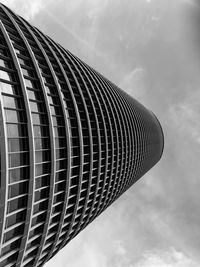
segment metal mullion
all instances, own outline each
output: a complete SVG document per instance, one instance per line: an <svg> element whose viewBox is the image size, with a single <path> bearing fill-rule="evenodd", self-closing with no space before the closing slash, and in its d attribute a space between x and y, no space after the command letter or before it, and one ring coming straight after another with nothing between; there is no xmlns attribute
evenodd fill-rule
<svg viewBox="0 0 200 267"><path fill-rule="evenodd" d="M73 103L74 108L76 116L78 128L78 133L80 145L80 157L79 155L80 161L79 175L81 178L82 173L83 163L83 141L82 136L81 125L80 116L78 112L78 108L76 102L72 89L67 76L64 69L52 47L50 47L53 46L65 63L67 66L67 63L61 53L59 53L59 50L51 40L51 39L47 37L45 37L45 39L47 38L48 42L51 43L51 46L48 43L48 46L51 50L59 66L69 90ZM61 216L60 225L59 223L58 233L55 239L55 241L50 253L45 262L51 257L55 247L58 241L60 233L61 233L63 224L64 224L65 214L64 210L65 212L68 202L68 200L69 188L65 188L67 189L67 192L63 207L63 211ZM79 188L81 184L81 179L79 179ZM65 97L65 95L64 94L63 97L63 101ZM68 127L68 131L70 134L70 130ZM70 148L69 152L70 153L71 150ZM69 158L70 158L70 154L69 154ZM69 168L70 170L71 172L71 168Z"/></svg>
<svg viewBox="0 0 200 267"><path fill-rule="evenodd" d="M14 50L12 43L2 23L0 25L9 48L10 48L10 51L11 55L13 58L14 63L17 70L18 76L21 84L22 92L24 98L25 106L27 113L27 125L29 136L28 135L29 140L30 154L30 163L29 162L30 168L30 175L29 188L29 192L32 192L33 187L34 175L34 164L30 164L35 160L33 150L33 134L32 121L30 113L30 107L28 103L27 93L26 92L25 83L23 77L22 72L20 68L19 62L15 53ZM27 207L28 207L26 216L27 220L30 215L30 209L32 205L32 198L31 193L29 199L28 197L28 202ZM22 238L21 245L22 247L23 240ZM26 226L24 231L25 233L26 228Z"/></svg>
<svg viewBox="0 0 200 267"><path fill-rule="evenodd" d="M121 138L122 142L120 150L124 151L123 152L121 157L121 166L119 165L117 166L117 170L120 168L120 173L119 177L121 177L122 172L124 178L125 172L125 167L127 162L126 153L126 149L127 137L125 129L123 129L125 132L125 136L123 135L122 130L121 124L121 120L119 118L119 123L120 129L119 133L121 134ZM111 94L113 93L112 88L111 89L109 80L107 83L107 79L105 82L102 78L103 83L104 81L110 89ZM111 192L110 200L112 201L112 199L111 199L114 188L113 189ZM121 113L119 108L119 113L120 113L122 120L123 118L122 113ZM119 182L123 182L123 178L122 177ZM106 206L110 205L109 201L105 206ZM118 106L115 106L114 104L116 111ZM118 177L118 171L117 172L116 170L116 174ZM119 156L119 149L117 155ZM99 76L101 80L101 76L99 74ZM125 156L122 155L125 154ZM125 146L124 144L125 142ZM118 102L119 104L119 101ZM117 113L118 115L118 112ZM126 118L125 119L126 121ZM115 181L116 183L116 180Z"/></svg>
<svg viewBox="0 0 200 267"><path fill-rule="evenodd" d="M99 161L98 168L100 168L101 158L101 141L99 133L100 132L99 129L98 120L95 107L93 103L93 101L90 93L86 83L84 80L84 79L80 72L78 71L78 72L81 78L87 91L87 93L93 109L93 111L92 116L93 114L95 118L95 122L97 127L96 129L98 138L99 154ZM85 215L85 211L87 207L87 203L89 198L89 193L90 191L88 189L87 195L84 206L84 211L83 209L82 215L80 219L80 221L75 232L72 237L73 238L74 234L75 236L82 222L83 216ZM89 83L93 90L93 92L95 91L86 73L83 69L81 65L77 60L76 63L78 65L77 70L78 70L78 66L80 68L89 82ZM91 166L90 169L90 176L88 188L90 188L92 178L93 166ZM75 58L69 53L68 53L74 60L75 62ZM98 181L100 176L98 172ZM92 135L92 128L90 134ZM97 98L96 94L95 97ZM92 152L89 153L93 153L93 150ZM98 189L98 186L97 187Z"/></svg>
<svg viewBox="0 0 200 267"><path fill-rule="evenodd" d="M4 108L2 104L3 103L2 99L2 95L0 93L0 122L2 130L1 133L2 135L0 136L1 144L0 149L1 155L5 155L1 158L1 169L0 186L1 184L0 191L0 218L2 218L0 221L0 248L2 248L3 240L3 234L5 227L5 219L7 211L8 199L8 141L7 143L8 138L6 128L6 122ZM3 26L1 22L0 21L0 27L2 31Z"/></svg>
<svg viewBox="0 0 200 267"><path fill-rule="evenodd" d="M137 112L129 102L126 97L126 96L125 92L122 91L117 88L117 89L119 92L119 94L125 95L124 99L127 104L129 107L130 111L132 115L130 117L132 121L132 125L136 125L138 126L133 129L133 133L135 133L134 138L133 144L136 143L138 143L141 138L141 133L140 131L136 131L134 130L139 129L140 121L138 117L138 113ZM136 156L137 156L138 151L136 151L135 158L136 158L135 162L135 166L133 163L134 166L132 166L132 174L134 178L138 171L137 165L138 167L139 162ZM136 146L134 145L135 149L136 148L140 147L137 144Z"/></svg>
<svg viewBox="0 0 200 267"><path fill-rule="evenodd" d="M133 135L135 130L133 126L135 124L133 120L134 116L135 117L132 113L127 101L125 100L127 99L122 96L118 90L116 90L116 94L121 98L124 105L125 105L126 102L126 106L127 105L125 109L128 113L128 116L127 116L129 124L128 130L130 130L130 136L132 136ZM127 187L126 186L130 181L132 174L135 170L135 163L133 151L134 145L135 140L131 138L130 139L130 144L132 148L129 152L130 156L129 159L129 163L128 167L129 171L127 175L127 181L125 181L125 186L123 187ZM122 186L121 188L123 189Z"/></svg>
<svg viewBox="0 0 200 267"><path fill-rule="evenodd" d="M131 146L131 139L130 128L126 126L128 126L128 119L130 114L131 113L127 114L128 110L125 108L124 107L124 103L121 98L121 102L120 99L121 95L117 95L117 94L111 84L108 83L108 85L111 89L112 90L114 95L116 96L116 100L117 100L119 106L121 106L121 108L119 108L119 113L121 114L121 115L122 124L124 119L126 121L126 125L124 126L125 138L125 162L123 165L121 162L121 168L119 176L120 177L121 177L123 172L123 178L119 180L121 180L122 181L121 186L123 183L123 181L126 177L127 180L128 176L125 171L126 171L127 165L128 163L129 165L129 159L131 157L131 149L129 149L129 158L127 156L126 158L127 152L127 148ZM123 110L125 111L125 117L120 111ZM111 192L111 198L112 196L112 195L114 191L114 186L113 184L113 189ZM123 160L123 156L122 154L122 158ZM124 151L123 148L122 151ZM121 132L122 134L122 129ZM122 141L123 143L123 138ZM119 150L118 153L119 155ZM116 182L115 180L115 182L114 185ZM128 130L128 134L127 132ZM111 199L110 197L110 201ZM131 128L131 125L130 126ZM122 135L123 137L123 134ZM117 191L116 192L117 194ZM109 203L108 204L109 206Z"/></svg>
<svg viewBox="0 0 200 267"><path fill-rule="evenodd" d="M57 88L57 90L59 101L61 104L62 111L64 119L64 125L69 131L69 126L68 121L63 102L61 92L59 89L60 87L57 80L50 62L42 46L41 45L37 40L35 34L34 36L32 35L39 47L42 52L45 59L49 67L51 75L52 75L54 82ZM71 167L70 165L71 163L69 159L70 159L70 143L69 136L66 131L64 136L67 140L67 144L68 150L67 148L68 153L67 160L68 158L67 173L68 179L66 182L66 190L68 186L69 188L69 180ZM48 231L50 220L50 218L49 218L44 239L44 243L43 244L45 243L47 235L49 231ZM36 263L36 265L38 261L43 250L42 245L40 251L38 254L39 255ZM55 149L54 148L54 153L55 153ZM56 155L55 155L55 159L56 159ZM63 206L64 208L64 203ZM34 34L33 32L32 34ZM30 28L29 29L30 31ZM55 180L55 177L54 178ZM53 199L53 196L52 197ZM52 210L52 207L51 208Z"/></svg>
<svg viewBox="0 0 200 267"><path fill-rule="evenodd" d="M115 117L113 112L111 108L111 111L109 111L107 110L108 114L109 121L109 126L113 125L112 126L112 127L114 126L115 131L116 129L117 144L118 146L118 138L117 129ZM107 173L106 171L105 176L103 183L101 195L98 205L97 209L92 218L96 217L99 212L98 210L100 206L103 202L101 202L103 198L104 189L106 184L107 184ZM111 147L112 154L113 156L114 152L114 142L113 131L114 131L111 127L111 133L110 131L111 137L111 141L112 149ZM110 162L112 163L107 162L107 168L111 163L110 171L110 179L112 176L112 171L113 167L114 157L111 156L112 162ZM90 73L93 74L93 75L98 82L98 84L100 84L102 85L102 82L96 74L89 68ZM109 115L111 115L114 121L114 125L112 124L111 123L110 117ZM104 108L107 109L106 103L103 100L104 106ZM108 102L110 102L106 94L105 92L105 98L106 98ZM108 149L107 152L107 161L109 157L108 155L108 151L111 149ZM84 64L86 68L88 68L86 64ZM104 89L105 87L105 85L103 85ZM103 98L101 93L102 100L104 97ZM102 208L99 210L102 211ZM110 181L111 183L111 178ZM117 115L118 117L118 114ZM106 198L105 199L106 201Z"/></svg>
<svg viewBox="0 0 200 267"><path fill-rule="evenodd" d="M120 109L119 108L119 112L122 119L122 121L120 119L118 116L118 121L120 129L118 132L121 136L122 143L120 149L118 146L118 150L116 147L115 151L118 151L118 153L117 153L113 155L117 155L117 160L114 161L117 162L119 161L119 155L122 155L119 152L119 150L119 149L123 151L124 151L124 147L126 149L126 145L124 146L124 142L123 137L124 137L122 133L122 127L121 122L123 121L123 119L122 114ZM116 176L114 180L114 184L116 183L118 177L120 177L121 177L122 172L124 169L125 164L126 166L126 159L123 158L123 156L121 156L121 161L124 163L121 163L121 165L116 166ZM111 201L112 194L114 189L114 185L112 190L111 189L111 194L110 199ZM126 130L125 132L125 144L126 142L127 137L126 134ZM110 204L109 203L110 202L105 203L105 207L106 207ZM110 90L111 94L113 93L111 87ZM110 87L109 83L106 83L108 87ZM118 176L118 171L121 174ZM118 105L116 107L114 103L116 110L118 109L116 108ZM120 102L118 101L117 101L118 103ZM124 154L126 154L125 151ZM125 119L126 121L126 116ZM119 169L120 167L120 171ZM118 115L118 112L117 113ZM107 199L107 196L106 197ZM109 202L109 199L108 200Z"/></svg>
<svg viewBox="0 0 200 267"><path fill-rule="evenodd" d="M130 105L130 108L132 112L134 115L133 119L134 118L136 118L137 129L139 129L136 133L137 133L137 136L140 136L136 138L136 147L134 148L138 148L137 153L136 151L137 155L138 155L139 149L139 141L141 141L142 140L141 135L142 134L140 130L140 127L141 122L139 117L140 117L138 112L135 110L133 105L131 104L133 103L128 104ZM140 164L139 159L137 156L137 159L136 164L138 168L135 168L136 169L135 172L135 176L138 175L135 180L139 178L139 174L138 169L139 167L140 169ZM126 102L129 103L129 101Z"/></svg>
<svg viewBox="0 0 200 267"><path fill-rule="evenodd" d="M54 181L55 160L55 155L54 146L55 146L54 142L53 129L52 122L50 114L50 110L48 108L48 99L45 90L44 85L42 81L41 75L38 69L36 60L28 43L23 34L21 30L17 24L14 19L8 11L4 8L3 8L5 12L9 17L15 26L16 29L24 42L26 46L33 63L40 82L41 87L42 87L44 99L45 101L47 112L49 120L49 127L51 143L52 144L51 151L51 156L52 162L51 169L52 177L51 181ZM25 241L27 243L28 237L29 227L30 229L31 218L33 210L33 206L32 205L31 211L30 218L26 220L30 222L26 224L26 234L24 239L24 243ZM24 254L26 249L24 249L19 255L18 262L17 266L20 266L23 261ZM35 164L33 166L33 173L35 173L34 166ZM21 247L22 248L26 247L27 244L22 246ZM31 162L34 162L35 163L35 159ZM33 199L33 194L32 197Z"/></svg>

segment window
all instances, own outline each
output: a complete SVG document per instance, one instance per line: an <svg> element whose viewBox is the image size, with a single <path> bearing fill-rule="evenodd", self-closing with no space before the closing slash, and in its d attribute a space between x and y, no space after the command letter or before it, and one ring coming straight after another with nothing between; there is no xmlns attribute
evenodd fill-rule
<svg viewBox="0 0 200 267"><path fill-rule="evenodd" d="M31 77L34 77L34 73L32 71L22 68L23 75Z"/></svg>
<svg viewBox="0 0 200 267"><path fill-rule="evenodd" d="M18 256L18 252L15 252L15 253L5 259L6 260L1 261L1 266L14 266L9 264L14 264L14 263L16 260Z"/></svg>
<svg viewBox="0 0 200 267"><path fill-rule="evenodd" d="M29 99L35 100L39 99L39 96L37 91L34 91L29 89L27 90Z"/></svg>
<svg viewBox="0 0 200 267"><path fill-rule="evenodd" d="M22 196L24 197L20 197L16 199L8 201L7 211L7 215L8 214L18 209L23 208L27 206L27 196Z"/></svg>
<svg viewBox="0 0 200 267"><path fill-rule="evenodd" d="M25 83L27 87L34 88L35 86L34 87L34 82L30 80L26 79L24 79Z"/></svg>
<svg viewBox="0 0 200 267"><path fill-rule="evenodd" d="M13 154L9 154L9 167L16 167L18 166L25 165L29 164L29 153L11 153Z"/></svg>
<svg viewBox="0 0 200 267"><path fill-rule="evenodd" d="M50 179L49 175L45 176L44 176L36 178L35 183L35 189L37 189L41 187L48 186L50 183Z"/></svg>
<svg viewBox="0 0 200 267"><path fill-rule="evenodd" d="M0 65L1 67L10 68L10 65L9 67L10 63L9 65L5 60L1 59L0 60Z"/></svg>
<svg viewBox="0 0 200 267"><path fill-rule="evenodd" d="M54 133L55 137L64 136L65 134L65 128L63 127L54 127Z"/></svg>
<svg viewBox="0 0 200 267"><path fill-rule="evenodd" d="M59 171L61 172L56 172L56 175L55 180L56 182L64 180L66 180L66 171Z"/></svg>
<svg viewBox="0 0 200 267"><path fill-rule="evenodd" d="M44 114L32 113L32 116L33 124L47 124L48 120L47 116L43 115Z"/></svg>
<svg viewBox="0 0 200 267"><path fill-rule="evenodd" d="M35 137L48 136L48 127L42 126L34 126L34 135Z"/></svg>
<svg viewBox="0 0 200 267"><path fill-rule="evenodd" d="M0 78L8 81L12 81L13 79L12 80L12 75L9 73L5 71L1 70L0 71Z"/></svg>
<svg viewBox="0 0 200 267"><path fill-rule="evenodd" d="M3 256L9 252L15 249L20 246L21 240L19 239L15 241L10 244L9 244L6 246L2 248L2 256Z"/></svg>
<svg viewBox="0 0 200 267"><path fill-rule="evenodd" d="M65 148L63 149L56 149L56 159L66 158L67 154L66 156L66 149Z"/></svg>
<svg viewBox="0 0 200 267"><path fill-rule="evenodd" d="M43 229L43 225L42 225L38 227L31 231L30 231L29 235L29 239L34 236L38 234L42 233Z"/></svg>
<svg viewBox="0 0 200 267"><path fill-rule="evenodd" d="M4 56L8 56L7 53L6 49L0 48L0 54Z"/></svg>
<svg viewBox="0 0 200 267"><path fill-rule="evenodd" d="M50 173L50 163L43 163L41 164L37 164L35 167L35 175L37 176Z"/></svg>
<svg viewBox="0 0 200 267"><path fill-rule="evenodd" d="M30 108L32 112L42 112L40 104L36 102L32 102L31 100L30 104Z"/></svg>
<svg viewBox="0 0 200 267"><path fill-rule="evenodd" d="M37 163L50 160L50 157L51 153L48 149L47 151L36 151L35 154L35 159L36 163Z"/></svg>
<svg viewBox="0 0 200 267"><path fill-rule="evenodd" d="M8 137L18 137L27 136L27 129L26 125L20 124L9 124L11 123L7 124L7 131Z"/></svg>
<svg viewBox="0 0 200 267"><path fill-rule="evenodd" d="M35 192L34 197L35 202L38 202L36 201L40 200L44 198L48 198L49 194L49 188L44 188L46 189L39 189Z"/></svg>
<svg viewBox="0 0 200 267"><path fill-rule="evenodd" d="M24 167L22 168L18 168L9 170L9 183L17 182L18 181L23 180L27 180L29 177L29 169L28 167Z"/></svg>
<svg viewBox="0 0 200 267"><path fill-rule="evenodd" d="M0 90L2 93L11 94L11 95L13 94L17 94L16 86L11 85L7 83L1 82L0 83Z"/></svg>
<svg viewBox="0 0 200 267"><path fill-rule="evenodd" d="M25 212L25 210L14 214L10 216L6 219L6 228L8 228L13 225L19 222L21 222L25 221L26 210Z"/></svg>
<svg viewBox="0 0 200 267"><path fill-rule="evenodd" d="M46 211L48 206L48 200L44 200L46 201L43 201L39 203L34 205L33 212L33 214L35 214L41 211Z"/></svg>
<svg viewBox="0 0 200 267"><path fill-rule="evenodd" d="M66 138L57 138L57 137L53 140L55 140L55 147L58 147L56 148L61 147L65 147L66 145Z"/></svg>
<svg viewBox="0 0 200 267"><path fill-rule="evenodd" d="M24 225L21 225L7 232L4 236L4 242L5 242L11 239L12 238L23 234L24 227L22 226Z"/></svg>
<svg viewBox="0 0 200 267"><path fill-rule="evenodd" d="M28 192L28 182L20 182L22 183L14 184L9 186L9 198L11 198L17 196L21 194L24 194Z"/></svg>
<svg viewBox="0 0 200 267"><path fill-rule="evenodd" d="M30 64L29 60L21 59L23 58L18 57L19 63L26 66L30 66Z"/></svg>
<svg viewBox="0 0 200 267"><path fill-rule="evenodd" d="M49 139L45 137L46 138L37 138L33 139L35 140L35 149L38 150L44 149L48 149L50 148Z"/></svg>
<svg viewBox="0 0 200 267"><path fill-rule="evenodd" d="M11 152L26 151L28 151L28 147L29 147L28 143L28 139L26 138L8 138L8 151Z"/></svg>
<svg viewBox="0 0 200 267"><path fill-rule="evenodd" d="M65 160L60 160L56 161L56 170L63 169L67 168L66 167L67 161Z"/></svg>
<svg viewBox="0 0 200 267"><path fill-rule="evenodd" d="M5 112L7 122L15 123L20 122L21 122L25 121L24 115L25 114L20 111L6 109Z"/></svg>
<svg viewBox="0 0 200 267"><path fill-rule="evenodd" d="M15 109L20 108L18 104L20 102L18 101L17 100L17 99L11 96L5 96L4 94L3 99L4 107L7 107Z"/></svg>

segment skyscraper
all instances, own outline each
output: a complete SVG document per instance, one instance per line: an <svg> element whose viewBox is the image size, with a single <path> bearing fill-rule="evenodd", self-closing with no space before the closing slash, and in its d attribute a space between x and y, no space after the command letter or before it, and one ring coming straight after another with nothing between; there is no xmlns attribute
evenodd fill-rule
<svg viewBox="0 0 200 267"><path fill-rule="evenodd" d="M53 256L155 164L160 159L163 149L163 135L161 127L155 115L85 63L4 6L0 3L0 174L0 267L41 266Z"/></svg>

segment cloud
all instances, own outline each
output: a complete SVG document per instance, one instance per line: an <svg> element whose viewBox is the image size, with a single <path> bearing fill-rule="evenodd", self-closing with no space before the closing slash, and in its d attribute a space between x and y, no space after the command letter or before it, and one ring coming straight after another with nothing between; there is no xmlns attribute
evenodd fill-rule
<svg viewBox="0 0 200 267"><path fill-rule="evenodd" d="M25 0L17 0L19 1L13 0L2 0L1 2L12 9L18 14L23 15L23 16L25 19L30 20L34 18L44 7L45 6L44 1L40 0L29 1Z"/></svg>
<svg viewBox="0 0 200 267"><path fill-rule="evenodd" d="M134 266L132 267L198 267L200 263L198 263L189 258L182 252L178 251L174 248L170 248L170 250L166 252L160 251L153 252L147 253L144 255L144 259L139 262Z"/></svg>
<svg viewBox="0 0 200 267"><path fill-rule="evenodd" d="M199 145L200 143L200 123L199 119L200 109L199 104L200 94L199 90L197 90L187 94L185 100L178 104L174 105L169 108L169 115L172 121L174 126L176 126L186 137L187 135L187 141L189 137L189 139Z"/></svg>

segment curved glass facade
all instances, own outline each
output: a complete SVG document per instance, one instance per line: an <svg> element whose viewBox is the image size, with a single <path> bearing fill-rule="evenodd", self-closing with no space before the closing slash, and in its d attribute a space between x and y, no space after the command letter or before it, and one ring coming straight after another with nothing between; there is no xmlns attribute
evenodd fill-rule
<svg viewBox="0 0 200 267"><path fill-rule="evenodd" d="M156 163L160 159L163 149L163 135L161 127L154 114L82 61L0 3L0 174L0 267L42 266L53 256Z"/></svg>

